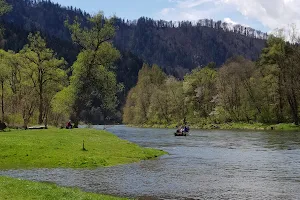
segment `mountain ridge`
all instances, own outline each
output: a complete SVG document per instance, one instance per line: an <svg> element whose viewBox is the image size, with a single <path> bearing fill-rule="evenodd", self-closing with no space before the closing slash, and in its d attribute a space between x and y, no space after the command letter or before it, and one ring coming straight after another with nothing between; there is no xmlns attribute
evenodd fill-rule
<svg viewBox="0 0 300 200"><path fill-rule="evenodd" d="M215 62L220 67L226 60L234 56L239 55L251 60L256 60L266 43L267 34L250 28L239 25L231 25L225 22L217 21L206 19L195 22L184 21L180 22L169 22L162 20L155 20L146 17L142 17L133 21L117 18L115 23L118 28L114 40L114 44L119 50L132 53L139 58L150 64L157 64L161 67L169 74L181 77L188 72L197 67L204 66L211 62ZM4 23L16 26L28 32L35 31L40 31L49 37L54 37L61 41L71 41L69 30L64 26L64 21L78 19L84 25L88 25L88 19L90 15L80 9L69 7L64 7L56 3L50 1L32 0L7 0L8 3L13 6L13 10L3 18ZM71 58L66 58L71 66L76 57L74 53L70 56L66 53L57 53L61 55L65 55ZM65 49L66 52L74 50L72 49ZM7 45L7 49L12 48Z"/></svg>

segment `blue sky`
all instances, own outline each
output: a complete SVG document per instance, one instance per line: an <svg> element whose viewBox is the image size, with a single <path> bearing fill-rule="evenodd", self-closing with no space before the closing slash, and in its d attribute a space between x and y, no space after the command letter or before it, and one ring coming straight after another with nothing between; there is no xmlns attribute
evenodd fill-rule
<svg viewBox="0 0 300 200"><path fill-rule="evenodd" d="M110 16L114 14L120 17L128 19L136 19L142 16L146 16L153 17L158 13L159 13L161 9L170 5L170 2L167 0L84 0L86 1L80 0L53 0L54 2L58 2L59 4L67 6L68 5L72 5L85 10L90 13L95 13L99 11L99 10L104 11L105 15Z"/></svg>
<svg viewBox="0 0 300 200"><path fill-rule="evenodd" d="M115 14L119 17L127 19L136 19L142 16L150 17L155 19L174 20L172 21L185 20L195 20L209 18L216 20L221 20L246 25L256 29L268 32L277 28L282 28L289 24L293 23L300 27L300 0L234 0L84 0L52 0L65 6L69 6L71 5L86 11L92 14L96 13L100 10L104 11L106 16L111 16Z"/></svg>

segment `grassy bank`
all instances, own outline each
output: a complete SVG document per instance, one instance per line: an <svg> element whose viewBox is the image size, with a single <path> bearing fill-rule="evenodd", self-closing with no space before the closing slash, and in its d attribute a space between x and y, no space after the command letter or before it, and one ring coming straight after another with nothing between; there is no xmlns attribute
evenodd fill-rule
<svg viewBox="0 0 300 200"><path fill-rule="evenodd" d="M135 162L146 159L154 158L164 154L163 151L147 148L143 148L137 145L121 139L107 132L90 129L75 129L71 130L59 129L50 129L46 130L38 130L16 131L0 132L0 145L1 149L0 154L0 169L13 169L36 168L89 168L110 166ZM86 151L83 150L83 139L85 142L85 147Z"/></svg>
<svg viewBox="0 0 300 200"><path fill-rule="evenodd" d="M289 131L300 131L300 126L298 126L294 124L285 124L287 123L281 124L273 124L253 123L226 123L222 124L195 124L190 126L191 128L196 129L206 129L210 130L214 129L227 130L260 130ZM162 125L157 124L153 125L128 125L132 127L151 128L176 128L176 124L168 125Z"/></svg>
<svg viewBox="0 0 300 200"><path fill-rule="evenodd" d="M0 200L4 199L25 200L37 199L54 200L58 200L62 199L67 200L74 200L72 199L81 200L121 200L126 198L121 198L95 194L89 193L84 192L78 189L70 188L59 187L53 184L47 183L40 183L4 177L0 177Z"/></svg>

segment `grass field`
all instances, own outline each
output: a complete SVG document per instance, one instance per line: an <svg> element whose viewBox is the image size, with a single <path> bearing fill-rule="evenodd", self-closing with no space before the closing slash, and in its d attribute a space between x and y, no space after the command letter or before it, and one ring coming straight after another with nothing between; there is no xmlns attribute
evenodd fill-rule
<svg viewBox="0 0 300 200"><path fill-rule="evenodd" d="M40 168L88 168L103 167L136 162L141 160L154 158L166 154L162 151L148 148L143 148L137 145L121 139L107 132L90 129L75 129L69 130L52 128L54 129L42 130L12 131L4 132L0 132L0 169L17 169ZM83 139L85 142L85 147L86 151L83 151Z"/></svg>
<svg viewBox="0 0 300 200"><path fill-rule="evenodd" d="M70 188L59 187L53 184L47 183L40 183L15 179L4 177L0 177L0 200L30 200L34 199L49 200L121 200L126 198L121 198L95 194L89 193L84 192L78 189Z"/></svg>

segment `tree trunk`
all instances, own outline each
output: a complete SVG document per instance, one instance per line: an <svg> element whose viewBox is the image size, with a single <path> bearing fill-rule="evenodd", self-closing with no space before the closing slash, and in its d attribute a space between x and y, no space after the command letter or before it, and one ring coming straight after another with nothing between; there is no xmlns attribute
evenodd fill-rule
<svg viewBox="0 0 300 200"><path fill-rule="evenodd" d="M74 128L78 128L80 118L80 114L82 109L80 105L80 101L77 99L75 102L73 109L73 113L71 117L71 119L74 124Z"/></svg>
<svg viewBox="0 0 300 200"><path fill-rule="evenodd" d="M284 103L283 94L284 96L283 87L283 80L282 75L279 75L279 88L278 92L279 98L279 108L277 116L277 123L281 123L284 122L283 110L284 108Z"/></svg>
<svg viewBox="0 0 300 200"><path fill-rule="evenodd" d="M24 125L23 124L24 129L27 129L28 128L29 120L27 119L23 119Z"/></svg>
<svg viewBox="0 0 300 200"><path fill-rule="evenodd" d="M2 111L2 122L4 122L4 114L5 116L4 109L4 81L2 81L1 84L1 90L2 88L1 93L1 101L2 109L1 107Z"/></svg>
<svg viewBox="0 0 300 200"><path fill-rule="evenodd" d="M293 91L292 89L292 94L288 94L288 101L291 109L292 115L293 120L296 125L299 125L299 121L298 108L298 104L297 99L294 92Z"/></svg>
<svg viewBox="0 0 300 200"><path fill-rule="evenodd" d="M47 104L47 107L44 112L44 116L43 114L45 128L47 129L48 123L48 119L49 107Z"/></svg>
<svg viewBox="0 0 300 200"><path fill-rule="evenodd" d="M298 127L299 123L299 117L297 112L293 112L293 116L295 125L297 125Z"/></svg>
<svg viewBox="0 0 300 200"><path fill-rule="evenodd" d="M39 125L43 124L43 97L41 93L39 96L39 113L38 124L41 124Z"/></svg>

